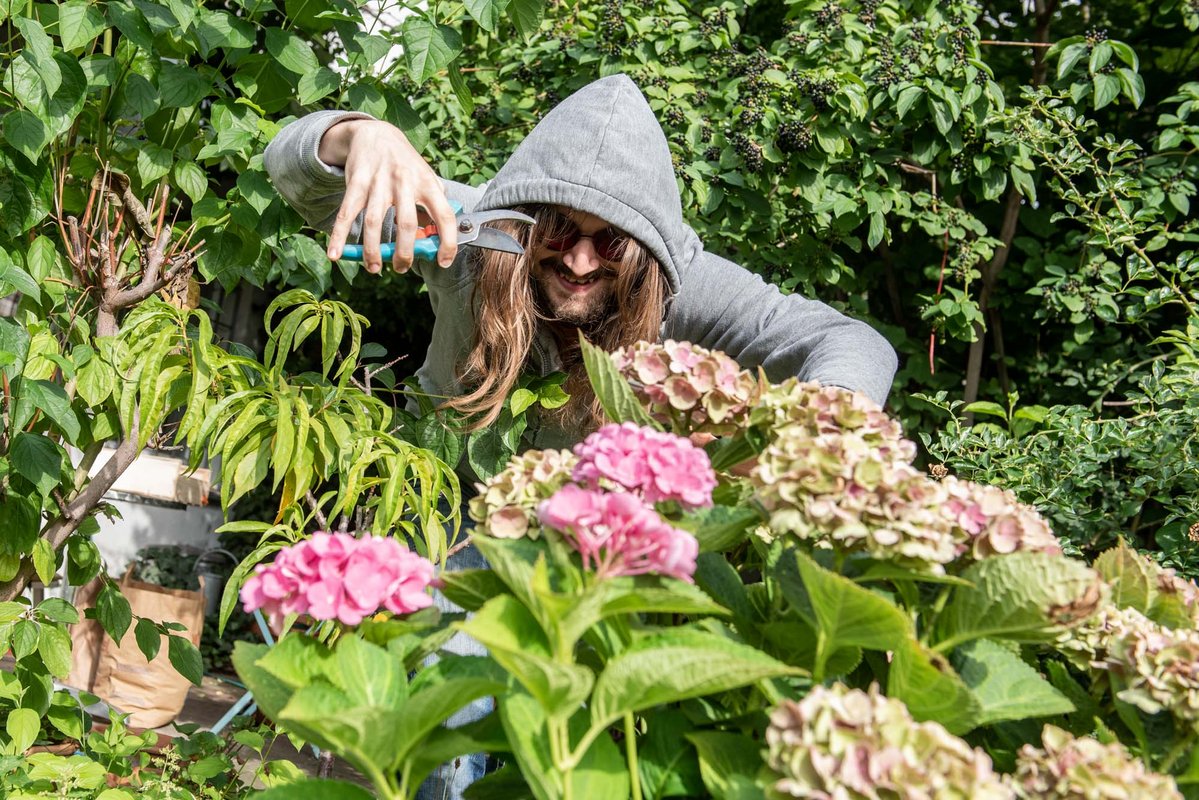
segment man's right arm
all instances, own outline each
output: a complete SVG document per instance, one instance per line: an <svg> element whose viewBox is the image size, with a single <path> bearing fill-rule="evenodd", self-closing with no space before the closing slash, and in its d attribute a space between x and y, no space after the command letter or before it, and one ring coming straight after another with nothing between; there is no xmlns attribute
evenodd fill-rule
<svg viewBox="0 0 1199 800"><path fill-rule="evenodd" d="M380 243L384 241L396 243L392 267L400 273L411 268L414 241L422 212L442 231L437 264L448 268L456 253L456 221L441 180L397 127L364 114L326 111L306 115L283 128L268 147L264 157L266 169L281 195L314 227L329 231L328 258L337 259L346 241L361 240L366 270L378 273L381 269Z"/></svg>

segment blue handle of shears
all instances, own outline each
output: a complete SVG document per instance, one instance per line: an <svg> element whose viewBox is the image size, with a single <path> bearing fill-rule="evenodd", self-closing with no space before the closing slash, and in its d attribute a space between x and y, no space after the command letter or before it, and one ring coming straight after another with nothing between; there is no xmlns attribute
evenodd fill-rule
<svg viewBox="0 0 1199 800"><path fill-rule="evenodd" d="M441 242L437 235L414 240L414 257L430 261L435 260ZM346 260L361 261L363 257L363 246L348 244L343 246L341 258ZM382 261L388 261L393 258L395 250L395 242L381 244L380 253ZM450 199L449 204L456 215L462 211L462 203Z"/></svg>
<svg viewBox="0 0 1199 800"><path fill-rule="evenodd" d="M431 261L435 259L440 243L439 237L433 236L415 240L414 247L414 257ZM352 245L348 244L343 247L341 258L360 262L363 258L363 247L359 245ZM385 262L391 260L394 255L395 249L395 243L383 243L380 248L381 259Z"/></svg>

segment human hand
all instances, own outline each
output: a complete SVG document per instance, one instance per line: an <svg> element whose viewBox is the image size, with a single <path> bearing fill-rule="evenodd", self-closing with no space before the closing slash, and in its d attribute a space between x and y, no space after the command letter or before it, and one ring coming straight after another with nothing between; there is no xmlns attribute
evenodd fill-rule
<svg viewBox="0 0 1199 800"><path fill-rule="evenodd" d="M363 260L367 272L379 273L382 268L380 241L384 218L388 207L396 208L396 245L391 267L398 273L405 273L411 267L416 230L421 225L431 222L437 225L440 242L437 258L440 267L449 267L457 252L456 217L446 198L439 178L397 127L378 120L355 119L336 124L327 131L320 145L320 157L327 163L344 165L346 190L329 238L328 255L332 261L339 258L352 224L360 212L365 211L362 230Z"/></svg>

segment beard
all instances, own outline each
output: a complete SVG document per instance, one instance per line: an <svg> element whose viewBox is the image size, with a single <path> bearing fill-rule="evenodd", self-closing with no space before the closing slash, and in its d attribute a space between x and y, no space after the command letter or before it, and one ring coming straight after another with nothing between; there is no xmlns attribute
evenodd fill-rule
<svg viewBox="0 0 1199 800"><path fill-rule="evenodd" d="M535 275L536 300L539 312L552 324L567 325L582 329L586 332L596 329L615 312L615 300L611 281L616 272L604 269L589 291L581 296L565 296L557 282L559 273L570 274L561 264L552 259L546 259L538 264Z"/></svg>

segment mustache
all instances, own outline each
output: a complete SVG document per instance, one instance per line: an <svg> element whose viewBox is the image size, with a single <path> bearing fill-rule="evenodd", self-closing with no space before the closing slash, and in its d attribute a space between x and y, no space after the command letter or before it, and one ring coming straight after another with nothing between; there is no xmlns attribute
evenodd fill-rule
<svg viewBox="0 0 1199 800"><path fill-rule="evenodd" d="M538 264L544 269L550 269L572 278L575 277L570 269L558 258L549 257L541 260ZM596 279L615 279L618 274L618 270L608 265L603 265L588 275Z"/></svg>

